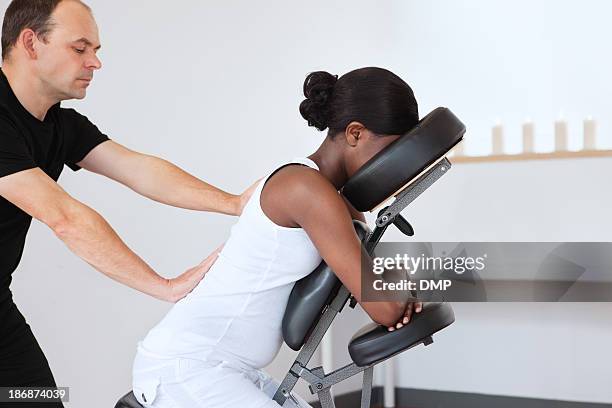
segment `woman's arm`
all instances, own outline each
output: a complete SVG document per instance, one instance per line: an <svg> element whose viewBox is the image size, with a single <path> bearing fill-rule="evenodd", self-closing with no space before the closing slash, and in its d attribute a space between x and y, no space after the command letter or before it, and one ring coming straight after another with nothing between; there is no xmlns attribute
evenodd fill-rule
<svg viewBox="0 0 612 408"><path fill-rule="evenodd" d="M279 225L290 227L300 226L305 230L325 261L373 320L382 325L393 326L403 318L407 306L402 302L362 302L361 281L361 260L372 263L371 258L363 251L361 243L355 231L349 211L345 202L330 182L317 171L299 166L288 166L270 178L262 193L261 200L262 209L270 219Z"/></svg>
<svg viewBox="0 0 612 408"><path fill-rule="evenodd" d="M366 221L364 214L355 209L352 205L344 195L341 196L345 203L347 207L352 218L352 219L361 221L365 223Z"/></svg>

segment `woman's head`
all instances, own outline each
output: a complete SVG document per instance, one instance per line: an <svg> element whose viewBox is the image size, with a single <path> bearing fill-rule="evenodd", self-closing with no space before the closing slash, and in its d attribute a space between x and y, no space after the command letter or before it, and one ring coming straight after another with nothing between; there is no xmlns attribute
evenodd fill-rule
<svg viewBox="0 0 612 408"><path fill-rule="evenodd" d="M340 77L322 71L314 72L308 75L304 83L304 94L306 98L300 105L300 113L308 122L309 126L313 126L322 131L329 128L327 138L341 145L344 150L345 167L349 176L379 151L398 137L413 128L419 121L418 106L412 90L408 84L390 71L381 68L369 67L355 70Z"/></svg>

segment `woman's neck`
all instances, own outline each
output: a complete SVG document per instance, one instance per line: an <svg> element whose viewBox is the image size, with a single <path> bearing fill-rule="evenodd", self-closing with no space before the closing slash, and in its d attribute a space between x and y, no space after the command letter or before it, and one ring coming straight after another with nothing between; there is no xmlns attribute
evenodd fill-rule
<svg viewBox="0 0 612 408"><path fill-rule="evenodd" d="M332 140L330 136L327 136L317 151L307 157L314 161L319 168L320 173L330 181L338 190L344 185L348 178L346 170L344 166L344 150L340 144Z"/></svg>

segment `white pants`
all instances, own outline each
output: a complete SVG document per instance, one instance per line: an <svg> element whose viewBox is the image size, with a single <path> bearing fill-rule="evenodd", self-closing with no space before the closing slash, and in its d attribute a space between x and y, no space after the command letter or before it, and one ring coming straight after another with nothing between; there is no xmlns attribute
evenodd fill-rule
<svg viewBox="0 0 612 408"><path fill-rule="evenodd" d="M139 350L134 361L133 374L133 391L138 401L146 407L157 408L280 408L272 398L278 387L279 383L262 371L233 362L223 361L206 361L183 358L172 358L164 359L144 354ZM292 398L288 399L282 407L288 408L312 408L309 404L294 393Z"/></svg>

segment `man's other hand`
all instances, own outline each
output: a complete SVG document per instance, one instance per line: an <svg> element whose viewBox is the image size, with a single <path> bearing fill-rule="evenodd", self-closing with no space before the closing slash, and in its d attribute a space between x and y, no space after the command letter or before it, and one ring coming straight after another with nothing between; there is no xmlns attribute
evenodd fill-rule
<svg viewBox="0 0 612 408"><path fill-rule="evenodd" d="M239 196L238 197L238 208L236 213L237 217L241 215L247 203L250 199L254 191L258 185L262 180L263 179L259 179L255 182L248 188Z"/></svg>
<svg viewBox="0 0 612 408"><path fill-rule="evenodd" d="M177 302L191 292L199 283L210 269L217 259L218 256L224 245L221 245L199 264L187 270L187 271L173 279L168 279L168 296L165 300L173 303Z"/></svg>

